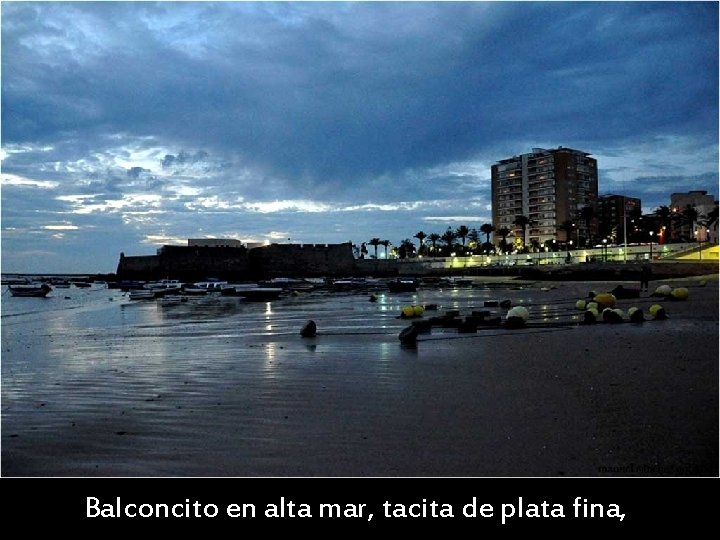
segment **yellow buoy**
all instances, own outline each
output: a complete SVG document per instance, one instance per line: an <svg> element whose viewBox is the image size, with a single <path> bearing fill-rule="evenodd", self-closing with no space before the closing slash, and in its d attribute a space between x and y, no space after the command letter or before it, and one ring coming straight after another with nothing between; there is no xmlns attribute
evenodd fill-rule
<svg viewBox="0 0 720 540"><path fill-rule="evenodd" d="M655 320L663 320L667 318L667 315L664 308L658 304L654 304L648 310Z"/></svg>
<svg viewBox="0 0 720 540"><path fill-rule="evenodd" d="M575 305L576 309L581 310L585 310L587 306L585 300L581 299L582 300L578 300Z"/></svg>
<svg viewBox="0 0 720 540"><path fill-rule="evenodd" d="M595 302L588 302L586 305L586 309L589 310L594 310L599 312L599 307L597 303Z"/></svg>
<svg viewBox="0 0 720 540"><path fill-rule="evenodd" d="M413 307L413 312L414 316L419 317L420 315L421 317L424 312L424 307L420 305L416 305L414 306Z"/></svg>
<svg viewBox="0 0 720 540"><path fill-rule="evenodd" d="M688 297L689 293L687 288L681 287L679 288L673 289L671 293L672 298L678 300L686 300Z"/></svg>
<svg viewBox="0 0 720 540"><path fill-rule="evenodd" d="M593 300L600 306L607 308L614 308L616 304L616 298L613 294L609 293L602 293L595 296Z"/></svg>
<svg viewBox="0 0 720 540"><path fill-rule="evenodd" d="M402 308L402 316L405 317L413 317L415 312L414 311L414 307L412 306L406 306Z"/></svg>

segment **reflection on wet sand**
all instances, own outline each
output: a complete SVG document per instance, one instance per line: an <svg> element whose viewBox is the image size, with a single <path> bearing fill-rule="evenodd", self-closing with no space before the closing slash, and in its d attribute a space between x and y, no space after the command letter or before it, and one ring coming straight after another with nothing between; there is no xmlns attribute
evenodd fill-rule
<svg viewBox="0 0 720 540"><path fill-rule="evenodd" d="M670 321L620 326L579 327L574 301L587 295L584 284L543 291L539 285L500 289L419 289L416 293L380 294L373 303L363 294L305 294L265 303L221 296L133 303L117 293L95 290L63 309L62 299L47 299L48 311L3 304L2 361L3 474L10 475L402 475L569 474L592 475L608 449L625 459L644 460L644 450L692 459L704 471L717 466L717 282L706 288L692 288L689 302L672 304ZM468 313L498 299L527 307L539 326L513 331L495 327L464 335L453 328L435 328L412 345L400 344L397 334L411 322L400 318L403 306L437 304L427 317L453 310ZM317 336L304 339L298 333L309 318L317 322ZM662 403L674 403L675 416L661 415ZM681 344L689 328L695 336L692 349ZM645 297L639 303L646 308L657 300ZM637 433L638 425L654 426Z"/></svg>

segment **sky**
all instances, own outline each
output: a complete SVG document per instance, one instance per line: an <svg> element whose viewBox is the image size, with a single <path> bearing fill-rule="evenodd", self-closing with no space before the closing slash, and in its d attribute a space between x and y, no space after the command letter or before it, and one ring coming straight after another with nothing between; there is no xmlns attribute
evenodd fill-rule
<svg viewBox="0 0 720 540"><path fill-rule="evenodd" d="M491 220L490 167L496 161L541 148L569 147L588 152L598 160L600 193L640 197L644 213L670 203L670 193L700 189L718 197L718 3L706 2L3 2L1 9L1 259L3 272L53 273L114 272L120 255L149 255L165 244L184 244L188 238L235 238L244 242L363 243L377 236L396 246L419 231L442 234L448 227L478 228Z"/></svg>

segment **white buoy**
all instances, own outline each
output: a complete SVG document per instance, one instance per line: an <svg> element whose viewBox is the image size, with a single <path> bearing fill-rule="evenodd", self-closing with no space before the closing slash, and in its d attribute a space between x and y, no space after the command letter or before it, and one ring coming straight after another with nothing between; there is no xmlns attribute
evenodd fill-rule
<svg viewBox="0 0 720 540"><path fill-rule="evenodd" d="M653 296L661 296L666 297L671 295L672 293L672 289L670 285L664 284L659 286L658 286L653 294Z"/></svg>

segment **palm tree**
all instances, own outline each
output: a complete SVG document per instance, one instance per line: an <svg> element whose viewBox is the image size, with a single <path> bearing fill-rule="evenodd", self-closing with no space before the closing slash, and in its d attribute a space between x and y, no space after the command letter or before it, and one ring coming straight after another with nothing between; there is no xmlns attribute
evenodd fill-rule
<svg viewBox="0 0 720 540"><path fill-rule="evenodd" d="M501 236L501 245L500 243L501 252L505 253L507 244L506 239L508 235L512 232L510 229L503 227L503 228L498 229L497 234Z"/></svg>
<svg viewBox="0 0 720 540"><path fill-rule="evenodd" d="M457 237L456 233L449 226L445 233L442 235L441 240L447 244L448 253L452 250L452 246L454 241Z"/></svg>
<svg viewBox="0 0 720 540"><path fill-rule="evenodd" d="M664 243L668 243L669 240L672 234L672 213L671 209L667 206L660 206L653 212L658 219L660 223L662 231L664 231L662 238Z"/></svg>
<svg viewBox="0 0 720 540"><path fill-rule="evenodd" d="M385 259L389 258L388 257L388 246L391 244L389 240L385 239L385 240L380 241L380 245L382 245L384 246L385 254Z"/></svg>
<svg viewBox="0 0 720 540"><path fill-rule="evenodd" d="M481 232L486 235L486 245L490 244L490 235L495 229L493 225L488 223L481 225L480 230Z"/></svg>
<svg viewBox="0 0 720 540"><path fill-rule="evenodd" d="M693 236L693 229L698 217L698 213L695 207L689 204L685 208L682 213L684 218L687 222L689 226L690 232L690 237L692 240Z"/></svg>
<svg viewBox="0 0 720 540"><path fill-rule="evenodd" d="M474 228L470 230L467 236L470 241L468 245L472 253L477 253L478 249L479 239L479 235L478 230Z"/></svg>
<svg viewBox="0 0 720 540"><path fill-rule="evenodd" d="M521 227L522 231L522 242L523 248L525 248L526 242L526 231L528 224L529 226L530 221L528 217L523 215L517 215L513 223L515 225Z"/></svg>
<svg viewBox="0 0 720 540"><path fill-rule="evenodd" d="M401 259L407 258L411 256L415 253L415 247L413 243L410 239L405 239L401 241L398 250L398 257Z"/></svg>
<svg viewBox="0 0 720 540"><path fill-rule="evenodd" d="M368 243L372 246L374 247L375 253L375 257L377 260L377 251L378 247L381 243L381 240L378 238L372 238Z"/></svg>
<svg viewBox="0 0 720 540"><path fill-rule="evenodd" d="M422 231L419 231L413 236L419 240L418 253L419 254L423 254L424 240L428 236Z"/></svg>
<svg viewBox="0 0 720 540"><path fill-rule="evenodd" d="M431 244L433 249L433 255L434 257L436 252L437 246L436 247L437 242L441 239L441 236L437 233L432 233L427 237Z"/></svg>
<svg viewBox="0 0 720 540"><path fill-rule="evenodd" d="M470 231L467 226L461 224L455 232L455 234L456 238L460 238L462 242L462 250L464 253L465 249L465 241Z"/></svg>

